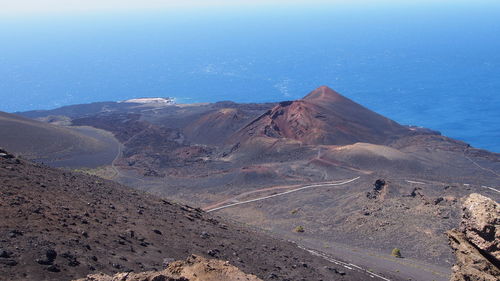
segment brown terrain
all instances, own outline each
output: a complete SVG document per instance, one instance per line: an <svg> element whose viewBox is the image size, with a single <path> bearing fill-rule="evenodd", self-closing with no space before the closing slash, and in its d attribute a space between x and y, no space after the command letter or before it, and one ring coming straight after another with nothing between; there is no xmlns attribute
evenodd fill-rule
<svg viewBox="0 0 500 281"><path fill-rule="evenodd" d="M357 263L378 273L414 280L446 280L455 258L448 246L445 232L459 224L461 215L461 199L472 193L479 193L499 201L500 154L474 148L466 143L446 137L430 129L401 125L361 106L327 87L320 87L300 100L269 104L240 104L229 102L206 104L153 106L145 104L103 103L66 107L54 110L20 113L28 117L51 122L65 120L78 127L89 126L111 132L121 144L113 162L90 172L134 188L176 200L297 242L302 245ZM396 247L401 249L404 259L393 261L388 255ZM299 225L303 231L293 232ZM412 272L413 268L426 269Z"/></svg>
<svg viewBox="0 0 500 281"><path fill-rule="evenodd" d="M244 142L256 137L265 137L294 140L306 145L310 144L317 145L345 145L360 142L379 144L387 143L391 140L407 133L409 129L402 126L357 104L327 87L323 86L310 93L301 100L286 102L282 102L237 132L232 141Z"/></svg>
<svg viewBox="0 0 500 281"><path fill-rule="evenodd" d="M457 258L457 262L454 266L451 281L459 281L476 280L493 281L500 280L500 204L486 197L476 194L471 194L465 201L463 205L463 214L461 223L459 229L455 229L447 232L449 238L450 244L454 251Z"/></svg>
<svg viewBox="0 0 500 281"><path fill-rule="evenodd" d="M220 262L209 261L199 258L204 264L199 265L191 258L185 263L170 263L175 260L182 260L194 254L202 257L220 259L228 262L248 274L253 274L264 280L366 280L371 275L354 270L349 270L300 249L293 243L271 237L258 231L252 230L196 209L125 187L117 183L93 176L59 170L21 160L2 150L0 156L0 280L68 280L82 278L89 274L152 271L162 270L166 264L171 264L168 270L174 273L172 266L178 267L180 273L189 275L199 270L199 266L211 266L215 263L220 268ZM230 271L238 274L232 266Z"/></svg>
<svg viewBox="0 0 500 281"><path fill-rule="evenodd" d="M24 158L40 161L56 166L71 166L72 160L86 166L93 167L110 164L116 154L117 143L113 136L108 132L90 127L79 127L57 126L30 119L17 115L0 112L0 146L23 155ZM56 124L55 119L44 119L52 121Z"/></svg>
<svg viewBox="0 0 500 281"><path fill-rule="evenodd" d="M113 281L117 280L124 281L151 281L155 280L174 281L219 281L223 280L246 281L263 281L253 275L245 274L237 268L224 261L204 258L199 256L193 255L185 261L178 261L169 263L166 269L159 271L154 271L138 273L119 273L112 276L104 274L98 274L90 275L85 278L79 279L74 281Z"/></svg>

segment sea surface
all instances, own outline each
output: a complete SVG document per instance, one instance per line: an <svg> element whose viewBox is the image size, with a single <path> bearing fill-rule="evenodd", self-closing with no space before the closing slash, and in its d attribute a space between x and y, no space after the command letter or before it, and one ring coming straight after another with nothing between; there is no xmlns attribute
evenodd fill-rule
<svg viewBox="0 0 500 281"><path fill-rule="evenodd" d="M492 1L457 1L456 5L430 3L422 4L366 5L276 6L236 8L182 9L154 12L83 14L0 19L0 110L10 112L60 107L64 105L145 97L173 97L184 103L230 100L238 102L263 102L299 99L320 85L327 85L355 101L400 123L428 127L478 147L500 152L500 5Z"/></svg>

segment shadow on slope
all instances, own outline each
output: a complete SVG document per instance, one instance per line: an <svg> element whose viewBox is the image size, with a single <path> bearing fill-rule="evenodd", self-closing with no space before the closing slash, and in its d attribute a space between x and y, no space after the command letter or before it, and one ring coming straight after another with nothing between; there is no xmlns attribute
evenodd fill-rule
<svg viewBox="0 0 500 281"><path fill-rule="evenodd" d="M33 120L11 114L0 112L0 146L5 148L28 159L44 162L56 166L81 167L81 166L92 167L109 164L117 154L118 144L112 135L107 132L88 127L84 127L78 128L57 126Z"/></svg>

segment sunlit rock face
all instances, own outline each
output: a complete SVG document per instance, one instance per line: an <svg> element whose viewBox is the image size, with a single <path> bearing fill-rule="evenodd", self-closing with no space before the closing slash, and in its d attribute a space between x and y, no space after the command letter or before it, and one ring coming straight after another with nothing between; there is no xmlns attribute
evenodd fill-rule
<svg viewBox="0 0 500 281"><path fill-rule="evenodd" d="M193 255L186 260L169 263L165 269L161 271L154 271L138 273L119 273L112 276L104 274L97 274L89 275L85 278L79 279L74 281L116 281L114 280L129 281L158 280L171 281L208 281L231 280L262 281L262 280L253 275L243 273L238 268L231 265L226 261L211 259L207 259L199 256Z"/></svg>
<svg viewBox="0 0 500 281"><path fill-rule="evenodd" d="M468 196L463 205L463 217L459 229L452 230L447 233L450 241L450 245L455 252L457 261L453 268L452 281L478 280L493 281L499 280L500 276L500 253L499 249L500 239L500 204L484 196L475 193Z"/></svg>

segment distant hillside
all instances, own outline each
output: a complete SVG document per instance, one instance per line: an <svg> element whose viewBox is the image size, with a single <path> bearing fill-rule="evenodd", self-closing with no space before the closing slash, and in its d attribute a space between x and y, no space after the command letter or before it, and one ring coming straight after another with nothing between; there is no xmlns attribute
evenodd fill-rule
<svg viewBox="0 0 500 281"><path fill-rule="evenodd" d="M31 118L36 118L45 116L49 113L56 116L59 115L71 117L86 115L95 114L108 111L117 108L126 108L130 107L130 103L106 102L97 102L95 103L74 105L66 106L51 110L37 110L22 112L17 112L15 113Z"/></svg>
<svg viewBox="0 0 500 281"><path fill-rule="evenodd" d="M53 163L56 165L65 165L72 166L71 159L77 158L77 166L96 166L110 163L116 155L116 150L117 144L113 142L113 138L108 134L89 128L72 128L57 126L41 122L16 115L0 112L0 146L23 156L24 158Z"/></svg>

